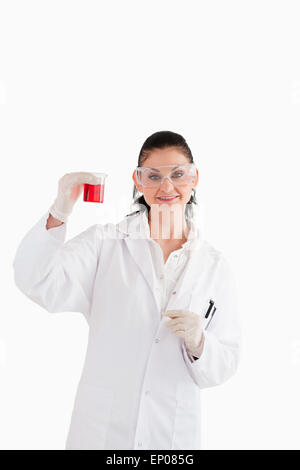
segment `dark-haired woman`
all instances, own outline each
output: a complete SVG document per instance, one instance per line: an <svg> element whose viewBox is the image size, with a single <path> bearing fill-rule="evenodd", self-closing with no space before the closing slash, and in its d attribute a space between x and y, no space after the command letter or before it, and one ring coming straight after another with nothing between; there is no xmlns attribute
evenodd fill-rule
<svg viewBox="0 0 300 470"><path fill-rule="evenodd" d="M89 323L89 340L84 366L78 386L65 449L201 449L201 389L221 384L234 374L238 366L240 347L240 327L234 278L228 263L221 252L204 240L194 219L195 191L199 175L190 149L182 135L169 131L161 131L150 136L143 144L132 176L134 183L133 205L138 205L138 210L128 215L118 224L97 224L65 243L65 226L72 209L82 190L83 183L97 184L96 175L84 173L69 173L60 180L58 195L50 209L26 235L18 248L14 262L15 282L23 293L50 313L69 311L81 312Z"/></svg>

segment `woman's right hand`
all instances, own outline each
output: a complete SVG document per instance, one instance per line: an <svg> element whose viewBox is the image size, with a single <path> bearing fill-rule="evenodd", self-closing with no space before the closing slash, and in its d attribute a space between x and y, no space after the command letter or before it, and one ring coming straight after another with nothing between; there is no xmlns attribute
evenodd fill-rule
<svg viewBox="0 0 300 470"><path fill-rule="evenodd" d="M62 222L66 222L73 209L75 203L83 191L83 187L85 183L89 184L96 185L101 183L101 177L89 172L75 172L71 173L68 173L59 179L58 186L58 193L56 198L49 211L52 216Z"/></svg>

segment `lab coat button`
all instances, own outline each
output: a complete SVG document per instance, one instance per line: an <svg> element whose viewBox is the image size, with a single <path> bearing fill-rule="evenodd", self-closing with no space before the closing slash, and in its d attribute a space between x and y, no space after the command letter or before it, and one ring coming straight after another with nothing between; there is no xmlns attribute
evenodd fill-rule
<svg viewBox="0 0 300 470"><path fill-rule="evenodd" d="M161 340L158 338L156 338L155 341L157 343Z"/></svg>
<svg viewBox="0 0 300 470"><path fill-rule="evenodd" d="M176 294L176 291L173 291L172 294Z"/></svg>

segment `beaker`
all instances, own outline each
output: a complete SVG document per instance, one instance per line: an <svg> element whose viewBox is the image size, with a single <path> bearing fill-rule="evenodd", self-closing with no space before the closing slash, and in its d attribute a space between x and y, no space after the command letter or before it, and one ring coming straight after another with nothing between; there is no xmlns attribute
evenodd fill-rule
<svg viewBox="0 0 300 470"><path fill-rule="evenodd" d="M99 179L99 184L94 185L85 183L84 186L83 197L83 201L88 202L94 202L103 203L104 197L105 182L106 178L108 175L105 173L92 173L95 175L100 178Z"/></svg>

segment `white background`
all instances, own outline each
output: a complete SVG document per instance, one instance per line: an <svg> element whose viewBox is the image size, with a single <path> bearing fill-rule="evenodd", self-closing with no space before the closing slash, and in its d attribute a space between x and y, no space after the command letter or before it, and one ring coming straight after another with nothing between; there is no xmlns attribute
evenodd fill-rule
<svg viewBox="0 0 300 470"><path fill-rule="evenodd" d="M242 358L238 373L224 385L203 390L203 448L211 449L299 449L300 390L299 247L299 196L300 50L299 1L180 1L172 0L130 1L2 0L0 4L0 31L1 207L1 236L0 411L0 448L5 449L63 449L76 390L86 352L88 327L83 315L76 313L50 314L24 296L14 285L12 263L18 244L26 233L50 207L56 195L58 179L67 171L106 171L108 175L103 206L78 202L68 224L67 240L94 223L120 220L130 211L133 183L131 178L142 144L149 135L162 129L182 133L191 149L201 177L196 192L206 239L227 256L237 279L244 336Z"/></svg>

